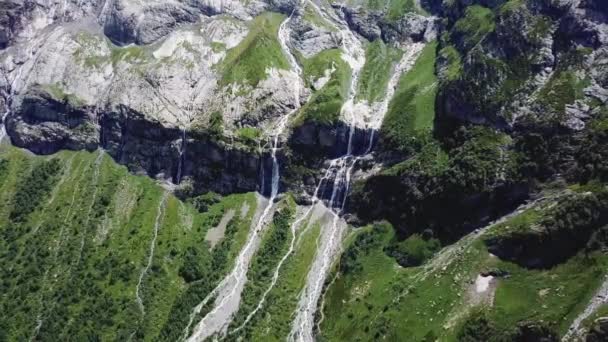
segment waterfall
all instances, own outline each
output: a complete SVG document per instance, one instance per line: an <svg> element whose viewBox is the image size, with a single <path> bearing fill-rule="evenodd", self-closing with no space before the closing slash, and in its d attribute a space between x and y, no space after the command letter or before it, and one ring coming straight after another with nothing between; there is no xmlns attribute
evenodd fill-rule
<svg viewBox="0 0 608 342"><path fill-rule="evenodd" d="M346 229L346 224L341 219L350 189L352 174L357 163L364 156L370 154L373 148L375 131L379 128L388 109L388 105L395 92L400 76L412 67L424 44L419 43L411 44L397 65L387 85L386 95L382 102L370 107L365 104L355 103L356 90L361 70L365 62L364 52L358 39L350 29L345 21L334 14L323 11L313 2L309 1L318 13L333 24L339 31L342 37L342 59L348 63L352 71L352 76L348 97L341 109L341 116L349 124L349 132L345 155L331 161L327 171L334 176L331 195L327 202L327 206L333 216L331 224L322 231L320 238L323 242L317 251L317 255L309 272L306 285L301 294L290 334L288 339L292 341L314 341L313 331L314 317L325 280L335 257L340 253L342 237ZM362 154L354 154L353 137L357 125L361 125L370 129L368 145ZM369 124L364 122L370 115L372 120Z"/></svg>
<svg viewBox="0 0 608 342"><path fill-rule="evenodd" d="M176 176L175 181L176 184L180 184L182 179L183 174L183 170L185 162L186 142L187 144L186 135L186 128L184 127L181 131L181 141L179 151L178 167Z"/></svg>
<svg viewBox="0 0 608 342"><path fill-rule="evenodd" d="M237 333L245 327L255 315L263 306L267 297L278 281L280 271L287 259L294 251L296 243L296 231L297 229L311 213L314 208L318 200L318 196L323 187L323 185L329 177L329 169L323 178L319 182L313 194L312 203L305 212L290 225L290 229L291 237L289 249L280 260L275 269L270 283L256 306L246 317L245 321L239 326L228 333L233 334Z"/></svg>
<svg viewBox="0 0 608 342"><path fill-rule="evenodd" d="M17 70L17 74L13 80L10 84L10 88L8 94L5 92L3 92L3 96L5 99L5 111L2 116L2 121L0 124L0 142L7 136L6 123L7 118L11 113L11 109L13 98L16 92L15 90L17 81L21 80L23 71L23 65Z"/></svg>
<svg viewBox="0 0 608 342"><path fill-rule="evenodd" d="M6 120L10 112L9 96L5 96L5 111L2 115L1 119L2 121L0 124L0 142L4 139L7 134L6 127Z"/></svg>
<svg viewBox="0 0 608 342"><path fill-rule="evenodd" d="M272 162L272 169L270 189L270 196L256 224L251 231L244 246L237 257L234 268L207 296L203 301L196 306L191 314L189 323L184 332L183 338L187 337L194 318L211 299L215 298L214 308L204 316L194 329L192 335L186 339L190 341L201 341L215 334L222 334L231 322L233 314L238 310L241 294L247 279L247 272L251 261L261 240L261 233L271 215L274 204L279 191L280 179L280 165L277 153L280 149L280 138L287 127L290 117L299 109L301 88L300 82L294 82L294 97L295 103L294 108L280 119L271 136L271 144L270 155ZM290 35L288 24L292 18L293 13L280 25L278 34L279 42L289 61L292 71L296 73L301 80L301 69L297 62L295 57L291 52L287 42ZM265 187L263 178L261 189Z"/></svg>

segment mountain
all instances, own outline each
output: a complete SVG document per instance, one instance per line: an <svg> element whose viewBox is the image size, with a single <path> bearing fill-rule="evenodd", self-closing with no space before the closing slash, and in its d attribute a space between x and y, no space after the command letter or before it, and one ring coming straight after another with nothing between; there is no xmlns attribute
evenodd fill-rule
<svg viewBox="0 0 608 342"><path fill-rule="evenodd" d="M0 4L0 103L4 108L0 139L0 311L0 341L126 340L351 341L602 341L608 338L608 163L608 6L601 0L415 0L330 2L310 0L148 0L8 0Z"/></svg>

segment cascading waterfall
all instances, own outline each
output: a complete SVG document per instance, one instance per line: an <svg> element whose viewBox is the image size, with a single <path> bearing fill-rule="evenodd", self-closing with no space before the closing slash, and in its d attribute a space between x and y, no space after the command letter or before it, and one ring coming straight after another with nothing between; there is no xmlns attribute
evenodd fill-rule
<svg viewBox="0 0 608 342"><path fill-rule="evenodd" d="M5 103L5 112L2 116L2 121L0 124L0 142L5 138L7 134L6 127L6 121L11 112L12 101L15 95L17 82L21 80L23 71L23 64L17 71L17 75L13 80L10 85L9 94L4 93Z"/></svg>
<svg viewBox="0 0 608 342"><path fill-rule="evenodd" d="M241 294L245 284L249 265L261 239L261 233L271 215L275 200L279 191L280 167L277 153L280 148L280 137L287 127L290 117L299 109L301 88L300 82L294 82L294 96L295 104L294 108L280 119L272 136L270 154L272 162L271 187L270 198L252 231L250 233L244 246L237 257L234 268L206 298L196 306L191 314L189 323L184 332L184 339L188 334L192 323L195 317L211 299L215 298L214 308L204 316L194 329L192 335L186 340L191 341L199 341L215 334L222 333L230 324L233 315L238 309ZM290 34L288 24L292 17L293 13L280 25L278 36L282 48L288 58L292 71L301 76L301 70L287 43ZM262 189L265 187L262 180Z"/></svg>
<svg viewBox="0 0 608 342"><path fill-rule="evenodd" d="M183 174L183 170L185 162L186 142L187 144L186 137L186 128L184 127L181 131L181 140L179 152L178 167L175 182L175 184L180 184L182 179Z"/></svg>
<svg viewBox="0 0 608 342"><path fill-rule="evenodd" d="M9 101L10 95L6 96L5 97L5 111L2 115L1 119L2 121L0 124L0 142L4 139L7 134L6 127L5 128L7 118L10 113L10 106Z"/></svg>
<svg viewBox="0 0 608 342"><path fill-rule="evenodd" d="M237 333L243 329L263 306L268 295L277 283L281 269L291 254L294 252L296 244L296 231L298 228L311 213L319 199L318 196L325 182L329 177L329 170L327 170L326 174L319 182L314 192L312 199L311 204L305 212L290 225L290 231L291 235L290 246L288 250L280 260L275 269L271 282L267 288L256 306L246 317L246 318L242 324L228 333L233 334Z"/></svg>
<svg viewBox="0 0 608 342"><path fill-rule="evenodd" d="M346 119L349 125L349 133L345 155L330 162L329 169L335 175L331 195L327 204L333 215L331 226L322 233L323 244L318 250L312 267L309 273L306 285L301 295L292 329L288 339L296 341L314 341L313 328L314 316L327 274L336 255L340 252L342 237L346 229L346 224L341 220L350 187L352 173L357 163L362 157L371 153L373 147L375 131L379 128L387 111L389 101L393 97L400 75L410 69L424 45L419 43L409 46L403 57L397 65L394 72L387 85L386 96L382 102L370 109L367 105L361 106L355 103L356 89L361 69L365 63L364 52L358 39L343 20L332 14L328 14L311 2L314 8L325 18L332 21L339 30L342 37L342 58L351 66L352 74L349 95L341 110L342 117ZM369 129L369 143L363 154L355 155L353 151L353 137L357 124L362 124ZM360 121L365 118L366 114L372 114L372 123L367 124ZM371 113L359 112L368 109Z"/></svg>
<svg viewBox="0 0 608 342"><path fill-rule="evenodd" d="M341 110L341 116L348 120L349 128L348 140L345 155L330 162L329 172L334 175L331 196L327 204L333 215L331 227L323 230L321 238L323 242L317 252L304 289L301 295L289 340L296 340L313 341L312 326L317 303L320 296L323 284L334 256L339 250L340 241L346 226L340 222L340 215L344 207L350 181L350 175L357 160L353 155L353 138L356 127L355 107L354 103L359 76L365 62L364 52L358 39L350 30L347 24L342 20L332 15L328 16L313 3L313 7L323 16L331 21L339 30L342 37L342 58L350 65L352 74L348 97Z"/></svg>

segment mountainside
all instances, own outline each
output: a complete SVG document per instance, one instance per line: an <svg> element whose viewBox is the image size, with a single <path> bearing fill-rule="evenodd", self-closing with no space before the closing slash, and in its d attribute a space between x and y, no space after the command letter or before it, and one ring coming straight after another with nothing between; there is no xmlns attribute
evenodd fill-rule
<svg viewBox="0 0 608 342"><path fill-rule="evenodd" d="M399 0L386 1L202 0L8 0L0 5L0 104L4 109L0 129L0 285L0 341L126 340L351 341L604 341L608 336L608 5L601 0Z"/></svg>

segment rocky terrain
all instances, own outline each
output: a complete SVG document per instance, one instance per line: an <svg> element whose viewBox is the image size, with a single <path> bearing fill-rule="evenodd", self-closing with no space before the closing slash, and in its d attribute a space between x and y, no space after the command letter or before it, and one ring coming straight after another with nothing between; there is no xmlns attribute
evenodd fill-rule
<svg viewBox="0 0 608 342"><path fill-rule="evenodd" d="M0 202L0 283L2 287L0 340L266 340L558 341L601 341L606 336L608 236L608 6L601 0L397 0L389 1L247 0L8 0L0 4Z"/></svg>

